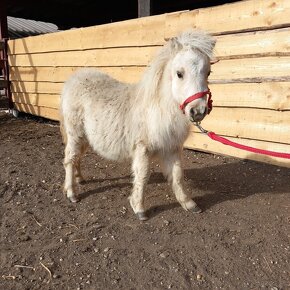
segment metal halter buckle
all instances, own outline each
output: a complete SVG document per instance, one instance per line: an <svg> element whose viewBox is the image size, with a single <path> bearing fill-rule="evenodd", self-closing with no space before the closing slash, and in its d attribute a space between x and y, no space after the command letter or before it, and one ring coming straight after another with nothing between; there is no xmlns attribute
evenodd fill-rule
<svg viewBox="0 0 290 290"><path fill-rule="evenodd" d="M202 132L200 133L206 134L209 132L203 128L200 124L202 123L200 122L194 122L194 124L197 128L198 126L198 129Z"/></svg>

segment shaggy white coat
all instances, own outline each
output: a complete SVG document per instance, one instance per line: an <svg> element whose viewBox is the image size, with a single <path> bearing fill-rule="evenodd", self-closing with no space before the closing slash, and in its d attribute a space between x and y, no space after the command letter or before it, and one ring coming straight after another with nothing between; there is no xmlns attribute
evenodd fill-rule
<svg viewBox="0 0 290 290"><path fill-rule="evenodd" d="M189 132L190 120L194 121L195 116L206 116L207 97L192 102L185 108L185 114L179 109L179 105L188 97L198 92L207 90L207 79L210 69L210 61L215 43L214 39L203 31L189 31L171 39L164 45L148 67L139 83L135 84L125 84L95 69L82 69L76 72L65 82L61 96L61 127L66 146L64 164L66 173L64 186L64 190L70 200L76 202L76 182L81 181L80 160L88 145L100 155L111 160L117 160L132 159L132 170L134 174L133 191L130 197L130 203L134 211L140 219L146 219L145 213L143 192L148 176L149 159L153 156L157 156L162 166L164 174L172 184L176 197L184 209L199 212L199 208L184 191L182 185L182 172L180 156L183 144Z"/></svg>

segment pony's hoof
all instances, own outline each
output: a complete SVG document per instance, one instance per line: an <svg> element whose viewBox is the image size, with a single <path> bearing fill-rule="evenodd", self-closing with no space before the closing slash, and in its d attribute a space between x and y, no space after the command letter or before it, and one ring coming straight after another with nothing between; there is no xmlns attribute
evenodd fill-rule
<svg viewBox="0 0 290 290"><path fill-rule="evenodd" d="M86 182L84 178L82 177L77 177L76 180L77 183L81 185L85 184Z"/></svg>
<svg viewBox="0 0 290 290"><path fill-rule="evenodd" d="M148 217L145 212L140 212L136 213L137 216L140 221L144 221L148 220Z"/></svg>
<svg viewBox="0 0 290 290"><path fill-rule="evenodd" d="M75 203L79 202L79 200L76 196L72 196L70 197L67 198L73 203Z"/></svg>
<svg viewBox="0 0 290 290"><path fill-rule="evenodd" d="M192 213L200 213L203 211L197 206L196 206L190 210Z"/></svg>

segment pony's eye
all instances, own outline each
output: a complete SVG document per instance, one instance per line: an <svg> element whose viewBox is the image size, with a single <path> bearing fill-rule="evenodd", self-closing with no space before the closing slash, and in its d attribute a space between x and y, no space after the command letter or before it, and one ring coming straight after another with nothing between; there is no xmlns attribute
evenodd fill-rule
<svg viewBox="0 0 290 290"><path fill-rule="evenodd" d="M179 71L177 71L177 74L178 78L183 78L183 73Z"/></svg>

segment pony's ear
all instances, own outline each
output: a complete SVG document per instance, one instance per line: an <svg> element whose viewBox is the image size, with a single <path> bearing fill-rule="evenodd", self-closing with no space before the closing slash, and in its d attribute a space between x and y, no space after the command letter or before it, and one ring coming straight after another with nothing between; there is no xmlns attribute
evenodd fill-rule
<svg viewBox="0 0 290 290"><path fill-rule="evenodd" d="M211 65L213 65L220 61L219 59L211 59L210 62Z"/></svg>
<svg viewBox="0 0 290 290"><path fill-rule="evenodd" d="M182 48L182 44L179 42L177 37L172 37L174 38L169 39L169 43L172 51L174 52L178 51Z"/></svg>

